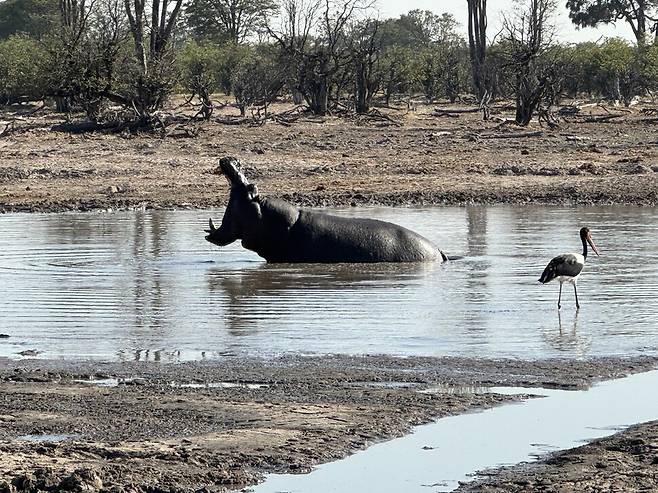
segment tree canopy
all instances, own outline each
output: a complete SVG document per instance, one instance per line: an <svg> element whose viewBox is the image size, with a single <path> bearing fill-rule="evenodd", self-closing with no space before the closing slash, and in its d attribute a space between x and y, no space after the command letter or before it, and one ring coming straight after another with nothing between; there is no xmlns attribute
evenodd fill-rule
<svg viewBox="0 0 658 493"><path fill-rule="evenodd" d="M601 24L608 24L620 20L627 22L631 27L639 45L645 43L648 30L647 28L650 23L656 23L656 12L658 5L658 0L567 0L567 7L569 11L569 15L573 23L580 27L595 27Z"/></svg>
<svg viewBox="0 0 658 493"><path fill-rule="evenodd" d="M57 0L7 0L0 3L0 39L4 39L14 34L27 34L37 38L49 32L56 25L59 20L59 4Z"/></svg>

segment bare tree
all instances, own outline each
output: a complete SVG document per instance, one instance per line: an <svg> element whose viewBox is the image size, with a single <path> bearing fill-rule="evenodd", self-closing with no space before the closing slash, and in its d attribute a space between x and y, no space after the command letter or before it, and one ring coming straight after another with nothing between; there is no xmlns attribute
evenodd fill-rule
<svg viewBox="0 0 658 493"><path fill-rule="evenodd" d="M311 42L311 35L315 30L319 21L318 14L321 7L321 0L282 0L280 7L280 14L278 22L271 18L266 20L265 26L270 37L274 39L279 47L287 75L287 83L292 93L294 102L299 105L304 98L303 89L302 63Z"/></svg>
<svg viewBox="0 0 658 493"><path fill-rule="evenodd" d="M553 18L556 8L556 0L528 0L524 6L519 0L517 12L514 16L505 19L504 26L509 47L509 62L515 75L516 113L515 122L520 125L527 125L531 120L535 112L540 106L545 95L549 94L554 78L557 74L549 70L543 70L547 66L541 63L540 57L545 54L552 43L555 30Z"/></svg>
<svg viewBox="0 0 658 493"><path fill-rule="evenodd" d="M87 4L86 0L60 0L59 5L61 26L56 36L56 41L52 47L54 52L52 56L58 61L58 69L55 73L54 77L59 79L52 84L54 91L57 112L70 112L76 90L74 82L78 79L79 65L79 52L88 28L89 19L93 8L94 0Z"/></svg>
<svg viewBox="0 0 658 493"><path fill-rule="evenodd" d="M478 100L483 104L487 96L486 69L487 39L486 40L487 18L487 0L467 0L468 6L468 24L469 52L472 70L472 77Z"/></svg>
<svg viewBox="0 0 658 493"><path fill-rule="evenodd" d="M270 26L268 30L270 34L283 49L284 54L290 67L296 67L296 80L294 84L314 114L325 115L329 109L329 95L332 79L339 70L350 62L349 51L346 40L346 28L349 22L355 19L357 13L363 12L370 7L370 3L364 3L364 0L285 0L282 9L282 27L277 31Z"/></svg>
<svg viewBox="0 0 658 493"><path fill-rule="evenodd" d="M125 104L130 102L139 120L145 123L150 123L153 111L159 109L168 95L174 82L171 70L173 63L170 57L169 43L184 0L150 0L149 10L150 17L147 11L147 0L124 0L125 9L134 43L135 55L139 68L136 84L136 94L131 98L115 98Z"/></svg>
<svg viewBox="0 0 658 493"><path fill-rule="evenodd" d="M380 85L380 77L376 70L381 53L382 39L379 31L380 23L377 19L369 19L353 27L350 39L352 57L354 65L355 87L355 109L358 114L368 113L373 97Z"/></svg>

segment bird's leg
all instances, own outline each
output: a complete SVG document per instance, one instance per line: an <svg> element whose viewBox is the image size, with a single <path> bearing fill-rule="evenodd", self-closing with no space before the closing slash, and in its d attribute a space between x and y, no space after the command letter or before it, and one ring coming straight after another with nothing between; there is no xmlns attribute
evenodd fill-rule
<svg viewBox="0 0 658 493"><path fill-rule="evenodd" d="M576 306L578 310L580 307L578 299L577 291L577 287L576 283L573 284L574 288L574 292L575 294Z"/></svg>
<svg viewBox="0 0 658 493"><path fill-rule="evenodd" d="M560 282L559 287L560 285L559 290L558 307L559 310L561 307L561 298L562 286L562 282Z"/></svg>

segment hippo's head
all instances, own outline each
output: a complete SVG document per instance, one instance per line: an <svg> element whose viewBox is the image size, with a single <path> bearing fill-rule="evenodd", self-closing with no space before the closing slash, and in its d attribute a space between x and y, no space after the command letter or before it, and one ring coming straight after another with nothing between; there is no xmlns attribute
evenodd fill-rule
<svg viewBox="0 0 658 493"><path fill-rule="evenodd" d="M257 225L260 219L261 213L257 187L249 183L244 175L240 170L240 164L237 159L230 157L220 158L220 166L222 173L228 181L231 187L229 199L225 213L219 228L214 227L212 219L209 220L209 228L207 232L206 240L216 245L221 246L227 245L239 239L244 238L246 233Z"/></svg>

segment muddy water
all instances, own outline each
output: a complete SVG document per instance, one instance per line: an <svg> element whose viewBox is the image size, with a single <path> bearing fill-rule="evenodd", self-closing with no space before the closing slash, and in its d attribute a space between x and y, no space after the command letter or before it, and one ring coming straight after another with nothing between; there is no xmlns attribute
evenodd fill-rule
<svg viewBox="0 0 658 493"><path fill-rule="evenodd" d="M24 356L168 361L244 354L273 355L284 353L384 353L402 355L456 355L534 358L658 353L658 211L651 208L607 207L579 208L497 207L338 210L339 214L374 217L399 223L426 235L450 254L465 255L465 259L442 265L269 265L237 243L221 249L204 242L203 232L209 212L176 211L33 215L11 214L0 216L0 335L0 356ZM538 285L536 281L548 259L559 253L580 250L578 228L588 224L603 255L590 258L579 284L582 309L576 314L571 287L565 287L561 314L556 310L557 285ZM222 211L211 211L216 219Z"/></svg>
<svg viewBox="0 0 658 493"><path fill-rule="evenodd" d="M402 438L375 445L346 459L323 465L307 475L270 475L263 484L251 490L255 493L314 493L375 491L382 492L445 492L454 490L461 481L469 481L474 473L490 468L531 460L546 453L580 445L585 441L610 435L622 428L635 423L655 419L658 412L658 396L645 390L658 385L658 370L598 384L590 390L577 392L541 389L489 389L495 391L541 394L545 397L491 409L483 412L460 415L441 419L434 423L416 428L415 432Z"/></svg>

